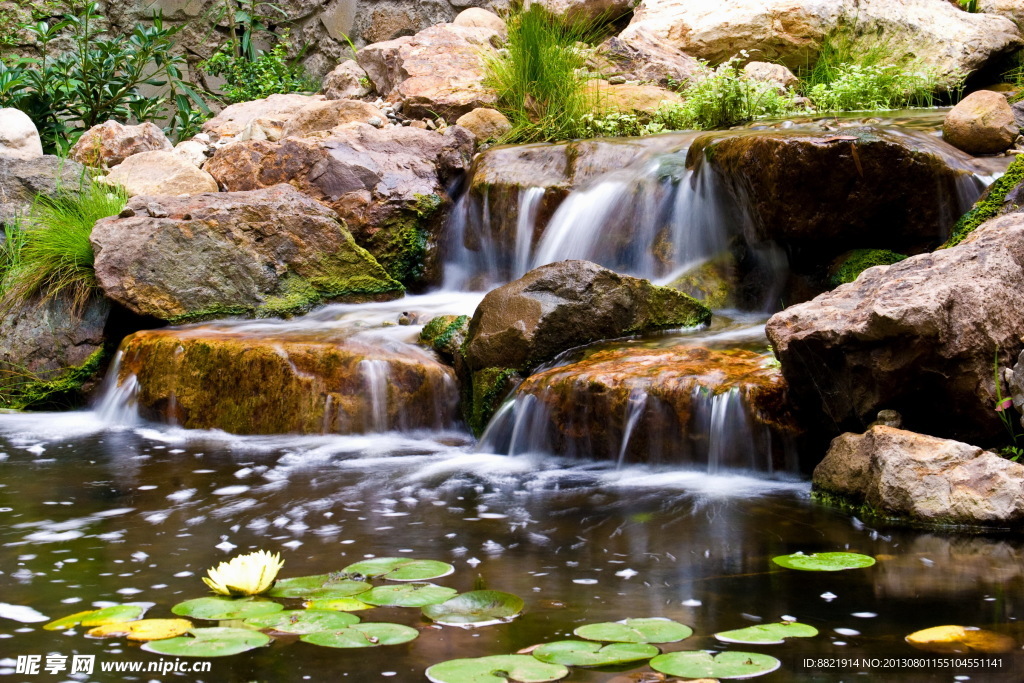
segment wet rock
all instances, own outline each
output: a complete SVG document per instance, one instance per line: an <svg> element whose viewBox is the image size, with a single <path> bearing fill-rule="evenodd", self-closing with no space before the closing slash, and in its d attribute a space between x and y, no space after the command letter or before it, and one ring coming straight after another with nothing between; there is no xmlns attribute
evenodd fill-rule
<svg viewBox="0 0 1024 683"><path fill-rule="evenodd" d="M333 69L324 79L323 88L323 93L327 100L357 99L370 94L372 84L364 70L353 60L346 60Z"/></svg>
<svg viewBox="0 0 1024 683"><path fill-rule="evenodd" d="M651 83L664 87L682 88L697 79L701 71L700 63L693 57L664 43L644 30L635 30L629 37L613 36L603 43L599 49L600 59L607 63L607 70L614 70L625 79Z"/></svg>
<svg viewBox="0 0 1024 683"><path fill-rule="evenodd" d="M375 128L364 124L350 124L321 139L286 139L278 143L256 140L232 144L217 151L204 168L228 191L253 190L287 182L310 197L333 209L345 222L359 244L369 250L393 277L407 284L418 284L438 278L435 244L443 224L445 204L449 201L446 191L448 180L468 166L473 150L473 135L455 125L442 133L408 127Z"/></svg>
<svg viewBox="0 0 1024 683"><path fill-rule="evenodd" d="M816 490L836 496L854 505L865 505L882 515L935 524L1001 525L1018 522L1024 517L1024 465L1011 462L993 453L965 443L923 435L886 426L875 426L863 434L845 433L835 439L825 457L814 471L813 482Z"/></svg>
<svg viewBox="0 0 1024 683"><path fill-rule="evenodd" d="M281 137L304 137L320 131L329 131L334 128L345 124L357 122L366 123L372 118L382 119L386 116L380 109L368 103L349 99L329 99L328 101L311 103L296 112L285 122Z"/></svg>
<svg viewBox="0 0 1024 683"><path fill-rule="evenodd" d="M0 157L23 160L38 158L44 156L40 137L35 125L27 115L18 109L10 108L0 108Z"/></svg>
<svg viewBox="0 0 1024 683"><path fill-rule="evenodd" d="M231 138L239 135L255 120L276 121L280 127L293 115L313 102L324 101L324 95L280 94L275 94L264 99L230 105L203 125L202 130L215 141L221 138Z"/></svg>
<svg viewBox="0 0 1024 683"><path fill-rule="evenodd" d="M983 444L989 443L1004 430L995 407L994 359L1007 366L1020 351L1024 337L1024 215L1014 213L985 222L957 247L914 256L890 266L878 266L864 271L857 280L776 314L768 322L767 333L780 360L794 400L818 424L859 431L882 409L899 410L908 429Z"/></svg>
<svg viewBox="0 0 1024 683"><path fill-rule="evenodd" d="M99 220L92 233L97 281L107 296L135 313L172 321L239 315L281 315L301 312L324 301L361 301L397 298L403 290L366 251L357 246L333 212L287 185L248 192L214 193L181 198L148 196L131 199L123 216Z"/></svg>
<svg viewBox="0 0 1024 683"><path fill-rule="evenodd" d="M453 371L427 353L410 346L404 352L323 334L254 336L214 328L196 327L180 329L140 332L125 340L119 382L136 381L139 410L144 417L193 429L221 429L235 434L322 433L360 433L424 428L439 429L451 427L457 418L457 392Z"/></svg>
<svg viewBox="0 0 1024 683"><path fill-rule="evenodd" d="M0 157L0 223L9 222L16 216L25 213L29 210L36 195L51 196L57 192L58 187L75 188L79 186L86 171L84 167L76 162L49 155L27 160Z"/></svg>
<svg viewBox="0 0 1024 683"><path fill-rule="evenodd" d="M509 444L515 452L548 452L563 455L641 463L697 463L759 471L778 471L792 468L785 458L785 441L799 431L786 402L786 383L770 358L744 349L720 350L684 346L672 348L635 348L603 349L585 353L584 359L531 375L517 388L514 410L525 411L516 418L531 433L518 435L519 444ZM712 414L729 425L728 430L714 427ZM492 437L499 426L496 422L488 434Z"/></svg>
<svg viewBox="0 0 1024 683"><path fill-rule="evenodd" d="M749 79L776 85L778 90L783 93L799 85L799 80L791 70L780 64L756 61L747 63L743 69L744 75Z"/></svg>
<svg viewBox="0 0 1024 683"><path fill-rule="evenodd" d="M70 151L69 158L84 165L99 168L111 168L123 163L125 159L140 153L154 151L169 151L174 147L160 128L151 122L146 122L136 125L124 125L112 119L87 130Z"/></svg>
<svg viewBox="0 0 1024 683"><path fill-rule="evenodd" d="M943 123L943 139L955 147L972 154L993 154L1002 152L1012 146L1020 131L1020 127L1016 122L1013 111L1003 95L992 91L980 90L969 95L957 104L946 116Z"/></svg>
<svg viewBox="0 0 1024 683"><path fill-rule="evenodd" d="M174 196L189 195L219 191L214 177L180 154L169 151L150 151L133 155L111 170L104 181L124 188L130 196L149 195L170 195Z"/></svg>
<svg viewBox="0 0 1024 683"><path fill-rule="evenodd" d="M645 0L635 9L633 21L619 37L629 40L640 32L646 32L662 43L712 63L722 63L744 49L766 61L781 63L792 69L800 69L816 60L825 37L840 29L854 27L857 34L883 45L894 61L919 57L926 67L934 68L945 85L953 87L962 75L967 75L985 65L991 58L1011 51L1020 45L1021 34L1011 20L996 15L964 12L949 4L927 0L838 0L826 3L809 0L740 0L724 3L708 3L701 0Z"/></svg>

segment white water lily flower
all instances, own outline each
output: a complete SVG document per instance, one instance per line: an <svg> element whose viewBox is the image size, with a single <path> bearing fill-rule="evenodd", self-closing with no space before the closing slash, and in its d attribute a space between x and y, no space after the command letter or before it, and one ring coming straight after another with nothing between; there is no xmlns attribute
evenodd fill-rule
<svg viewBox="0 0 1024 683"><path fill-rule="evenodd" d="M258 595L268 590L274 585L277 574L284 565L279 553L273 554L263 550L244 555L239 555L226 562L222 562L216 567L208 570L209 578L203 576L203 581L215 592L222 595L235 596Z"/></svg>

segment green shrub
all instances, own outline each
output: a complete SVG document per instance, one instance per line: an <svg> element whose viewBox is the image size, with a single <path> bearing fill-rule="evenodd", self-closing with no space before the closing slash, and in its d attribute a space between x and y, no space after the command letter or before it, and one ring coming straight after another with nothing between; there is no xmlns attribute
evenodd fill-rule
<svg viewBox="0 0 1024 683"><path fill-rule="evenodd" d="M807 94L819 111L889 110L910 107L931 107L934 102L934 92L939 88L933 72L922 68L915 69L896 65L871 65L847 64L839 67L834 80L813 86Z"/></svg>
<svg viewBox="0 0 1024 683"><path fill-rule="evenodd" d="M118 214L127 202L127 194L121 189L84 180L80 188L72 190L61 188L52 196L38 196L28 213L13 224L5 227L5 239L0 252L0 314L38 295L45 301L61 294L68 297L76 310L84 304L94 289L93 251L89 238L94 225L99 219Z"/></svg>
<svg viewBox="0 0 1024 683"><path fill-rule="evenodd" d="M227 101L233 103L249 101L265 98L273 94L283 94L295 92L315 92L321 85L306 74L300 64L288 57L288 43L283 39L270 50L259 53L251 59L238 51L233 43L229 41L207 60L200 64L200 68L212 75L223 78L225 82L221 89Z"/></svg>

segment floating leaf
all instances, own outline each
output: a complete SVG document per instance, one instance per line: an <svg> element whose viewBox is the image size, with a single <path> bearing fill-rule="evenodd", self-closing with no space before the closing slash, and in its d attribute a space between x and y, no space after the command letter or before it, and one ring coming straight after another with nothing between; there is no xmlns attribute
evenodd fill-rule
<svg viewBox="0 0 1024 683"><path fill-rule="evenodd" d="M330 574L290 578L278 581L275 585L266 595L271 597L321 599L349 597L369 590L372 586L366 582L335 578Z"/></svg>
<svg viewBox="0 0 1024 683"><path fill-rule="evenodd" d="M357 616L339 611L319 610L287 610L268 615L245 619L243 624L259 629L272 629L281 633L304 634L345 628L360 621Z"/></svg>
<svg viewBox="0 0 1024 683"><path fill-rule="evenodd" d="M80 624L85 627L101 626L106 624L132 621L138 619L145 611L144 607L136 605L113 605L102 609L82 611L51 622L42 626L46 630L62 630Z"/></svg>
<svg viewBox="0 0 1024 683"><path fill-rule="evenodd" d="M875 564L875 559L869 556L855 553L839 552L818 553L807 555L799 552L793 554L775 557L772 561L785 568L807 571L837 571L849 569L869 567Z"/></svg>
<svg viewBox="0 0 1024 683"><path fill-rule="evenodd" d="M488 590L480 590L464 593L442 603L425 606L422 610L423 614L438 623L449 625L472 626L482 626L509 621L520 613L524 606L524 601L517 596L504 592Z"/></svg>
<svg viewBox="0 0 1024 683"><path fill-rule="evenodd" d="M208 620L220 620L243 619L267 615L283 610L283 605L272 601L234 600L229 598L207 597L185 601L174 606L171 611L176 615Z"/></svg>
<svg viewBox="0 0 1024 683"><path fill-rule="evenodd" d="M906 641L915 648L931 652L947 654L956 654L977 653L992 654L1008 652L1017 647L1014 639L1006 635L980 629L967 628L955 625L946 625L921 630L906 636Z"/></svg>
<svg viewBox="0 0 1024 683"><path fill-rule="evenodd" d="M126 636L129 640L142 641L147 641L167 639L183 635L191 629L193 624L185 619L144 619L136 621L113 623L96 627L87 632L88 636L97 638Z"/></svg>
<svg viewBox="0 0 1024 683"><path fill-rule="evenodd" d="M345 628L336 630L311 633L301 636L299 640L316 645L337 648L362 648L401 644L415 639L420 633L415 629L404 625L389 623L361 623Z"/></svg>
<svg viewBox="0 0 1024 683"><path fill-rule="evenodd" d="M372 605L382 606L421 607L445 602L458 594L455 589L428 583L412 583L402 585L380 586L355 597L359 600Z"/></svg>
<svg viewBox="0 0 1024 683"><path fill-rule="evenodd" d="M394 581L425 581L446 576L454 572L454 567L448 563L432 560L418 560L410 558L375 558L350 565L343 570L346 574L358 574L369 577L381 578Z"/></svg>
<svg viewBox="0 0 1024 683"><path fill-rule="evenodd" d="M595 667L622 664L649 659L659 654L658 647L644 643L615 643L604 645L598 642L571 640L566 640L543 644L531 652L534 657L543 662L573 666Z"/></svg>
<svg viewBox="0 0 1024 683"><path fill-rule="evenodd" d="M750 678L775 671L782 664L779 660L768 655L756 653L727 651L716 654L708 651L686 651L663 654L653 658L650 663L650 667L662 673L685 678L704 678L735 679Z"/></svg>
<svg viewBox="0 0 1024 683"><path fill-rule="evenodd" d="M573 630L576 636L590 640L614 642L641 643L664 643L681 641L693 634L692 628L666 618L640 618L638 619L628 619L618 622L610 622L584 625Z"/></svg>
<svg viewBox="0 0 1024 683"><path fill-rule="evenodd" d="M542 662L529 655L499 655L493 656L450 660L430 667L426 670L426 677L433 683L507 683L512 680L521 683L542 683L558 680L568 675L569 669L562 665Z"/></svg>
<svg viewBox="0 0 1024 683"><path fill-rule="evenodd" d="M258 631L235 628L212 627L193 629L190 637L180 637L150 642L142 646L145 650L159 654L174 656L216 657L233 655L266 645L271 641L270 637Z"/></svg>
<svg viewBox="0 0 1024 683"><path fill-rule="evenodd" d="M785 638L794 637L815 637L819 631L814 627L796 622L778 622L780 623L761 624L744 628L722 632L715 634L715 638L723 642L743 644L782 644Z"/></svg>
<svg viewBox="0 0 1024 683"><path fill-rule="evenodd" d="M345 612L359 611L373 609L375 606L363 602L355 598L343 597L344 598L322 599L311 600L303 604L309 609L330 610Z"/></svg>

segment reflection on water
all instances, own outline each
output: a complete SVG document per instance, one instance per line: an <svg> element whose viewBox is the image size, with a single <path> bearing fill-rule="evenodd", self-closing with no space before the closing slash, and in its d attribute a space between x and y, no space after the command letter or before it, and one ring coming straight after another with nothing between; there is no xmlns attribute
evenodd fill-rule
<svg viewBox="0 0 1024 683"><path fill-rule="evenodd" d="M1024 641L1016 620L1021 610L1023 542L1005 538L958 538L874 529L809 502L806 483L601 464L478 453L461 433L400 434L342 437L244 437L147 426L112 430L87 413L61 416L0 415L0 602L0 666L11 674L13 655L30 653L97 654L100 661L160 659L120 640L95 640L42 630L29 610L52 619L108 601L153 603L148 616L168 616L172 604L206 593L200 578L208 567L237 553L262 548L281 552L286 562L282 577L328 572L370 555L431 557L453 563L458 571L441 582L465 592L476 584L520 594L528 603L525 615L511 623L476 631L430 627L414 610L382 609L373 619L399 621L422 629L421 638L406 645L354 653L280 641L263 650L214 661L209 681L383 680L420 681L425 667L450 658L504 653L567 636L580 623L655 615L677 619L694 627L695 637L666 649L716 648L712 633L791 615L820 629L820 637L780 646L753 648L782 658L783 668L762 681L952 680L952 673L838 675L806 672L799 660L807 656L914 656L902 636L921 628L952 622L992 629ZM827 575L775 569L769 558L796 551L852 550L881 557L875 568ZM1015 669L971 678L984 681L1019 680L1024 665L1016 654ZM612 681L618 673L575 670L569 681ZM88 680L127 680L123 674L97 674Z"/></svg>

